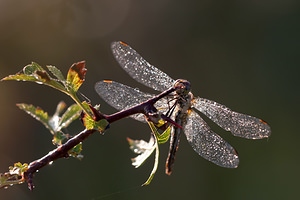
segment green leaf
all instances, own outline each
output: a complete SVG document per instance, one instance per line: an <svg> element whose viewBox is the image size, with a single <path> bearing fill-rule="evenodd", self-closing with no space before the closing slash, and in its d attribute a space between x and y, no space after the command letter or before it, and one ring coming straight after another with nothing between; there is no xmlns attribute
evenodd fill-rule
<svg viewBox="0 0 300 200"><path fill-rule="evenodd" d="M22 71L24 72L22 73L16 73L18 74L8 76L2 79L1 81L5 80L9 80L26 81L31 81L38 82L40 81L38 77L36 75L36 71L45 71L44 69L40 67L37 63L32 62L31 64L25 66Z"/></svg>
<svg viewBox="0 0 300 200"><path fill-rule="evenodd" d="M65 139L69 138L69 135L62 132L61 129L67 127L68 125L79 117L81 112L81 108L79 105L75 104L71 105L61 117L60 116L66 106L65 102L60 102L57 106L57 108L55 114L51 117L49 117L47 112L43 111L41 108L26 104L17 104L18 107L23 110L42 123L50 132L53 136L53 137L52 141L54 145L61 145Z"/></svg>
<svg viewBox="0 0 300 200"><path fill-rule="evenodd" d="M149 185L151 182L158 168L159 160L159 150L157 138L155 136L154 134L155 140L156 138L155 146L156 153L155 154L155 160L154 165L149 177L148 177L147 181L143 184L141 185L144 186Z"/></svg>
<svg viewBox="0 0 300 200"><path fill-rule="evenodd" d="M74 147L68 152L69 156L71 156L80 160L84 159L83 158L83 156L84 155L80 154L82 150L82 143L80 143Z"/></svg>
<svg viewBox="0 0 300 200"><path fill-rule="evenodd" d="M25 180L24 176L24 172L28 169L28 164L24 163L24 164L19 163L15 163L13 167L11 165L9 168L9 172L1 173L0 174L0 188L6 188L15 184L20 184L24 182Z"/></svg>
<svg viewBox="0 0 300 200"><path fill-rule="evenodd" d="M156 128L153 122L148 121L148 123L152 131L152 133L154 137L156 142L155 143L155 149L156 151L155 156L155 160L153 168L148 179L147 180L142 186L149 185L151 182L157 170L159 162L159 149L158 144L161 144L167 142L169 138L170 134L171 127L170 126L161 134L160 135Z"/></svg>
<svg viewBox="0 0 300 200"><path fill-rule="evenodd" d="M42 110L41 108L33 106L33 105L26 104L20 103L22 104L17 104L17 105L20 109L24 111L28 114L35 118L35 119L39 121L54 135L55 133L55 131L49 123L49 120L48 113Z"/></svg>
<svg viewBox="0 0 300 200"><path fill-rule="evenodd" d="M59 90L62 91L66 91L65 87L60 83L55 80L49 76L49 74L45 71L36 71L37 76L38 74L39 79L41 82L41 83L49 86Z"/></svg>
<svg viewBox="0 0 300 200"><path fill-rule="evenodd" d="M23 73L26 75L32 75L37 71L45 71L41 66L34 62L32 62L32 63L28 65L23 68Z"/></svg>
<svg viewBox="0 0 300 200"><path fill-rule="evenodd" d="M74 104L70 106L62 116L59 122L58 126L58 130L62 130L61 129L66 127L70 125L69 124L75 120L79 117L82 110L80 106L76 104Z"/></svg>
<svg viewBox="0 0 300 200"><path fill-rule="evenodd" d="M167 142L170 136L171 127L170 126L161 134L160 135L156 128L154 124L152 123L154 122L148 122L149 125L152 131L157 139L159 144L163 144L163 143Z"/></svg>
<svg viewBox="0 0 300 200"><path fill-rule="evenodd" d="M26 81L30 81L35 82L39 84L44 84L52 87L61 91L65 92L67 91L63 85L55 80L56 79L51 78L47 72L40 66L36 63L32 62L34 63L28 65L23 68L23 73L20 73L13 75L8 76L2 79L2 81L5 80L9 80ZM58 75L58 72L56 72L55 75Z"/></svg>
<svg viewBox="0 0 300 200"><path fill-rule="evenodd" d="M68 134L64 134L62 131L59 131L55 132L55 133L53 137L52 142L54 145L58 145L58 146L62 145L62 144L64 140L69 138L69 135Z"/></svg>
<svg viewBox="0 0 300 200"><path fill-rule="evenodd" d="M76 93L84 81L85 75L87 70L85 67L85 61L74 63L70 68L67 77L67 81L63 76L60 70L54 66L47 66L48 70L56 77L53 78L40 66L36 63L32 63L28 65L23 68L23 73L19 73L5 77L1 81L7 80L28 81L35 82L39 84L43 84L54 88L70 96L81 108L85 113L93 117L93 113L88 111L82 104L78 98Z"/></svg>
<svg viewBox="0 0 300 200"><path fill-rule="evenodd" d="M152 153L156 150L155 156L155 160L153 168L147 180L142 186L149 185L151 182L157 170L159 162L159 149L158 145L167 142L169 138L170 134L171 127L170 126L161 134L158 132L153 122L148 121L148 123L151 129L151 137L149 141L150 142L143 141L145 140L133 140L129 138L127 138L128 142L129 142L130 148L134 153L139 154L138 156L132 159L132 165L136 167L137 168L141 166L145 161L145 160L149 158Z"/></svg>
<svg viewBox="0 0 300 200"><path fill-rule="evenodd" d="M48 69L59 81L64 82L65 82L65 79L62 73L59 69L54 66L50 66L52 65L46 67L48 68Z"/></svg>
<svg viewBox="0 0 300 200"><path fill-rule="evenodd" d="M74 63L69 70L67 77L67 83L68 83L71 90L75 92L77 92L77 91L84 81L85 76L87 69L85 67L85 61L81 61L83 62Z"/></svg>
<svg viewBox="0 0 300 200"><path fill-rule="evenodd" d="M99 131L101 133L106 130L109 125L108 121L106 119L98 120L100 121L96 121L90 116L93 116L94 115L89 113L93 113L93 112L90 107L86 102L82 102L82 105L89 114L85 114L82 118L83 123L87 130L88 129L95 129ZM95 106L98 107L100 106Z"/></svg>
<svg viewBox="0 0 300 200"><path fill-rule="evenodd" d="M85 117L83 119L84 125L88 130L91 129L95 129L99 131L99 132L103 132L107 128L109 124L107 120L105 119L99 120L101 121L96 121L89 116L90 115L85 115Z"/></svg>
<svg viewBox="0 0 300 200"><path fill-rule="evenodd" d="M69 135L62 132L61 129L66 127L70 125L70 123L77 119L80 115L81 111L81 107L79 105L75 104L71 105L62 116L61 118L60 115L65 107L66 107L66 104L64 102L60 102L57 107L55 114L50 118L49 123L54 131L55 132L52 141L54 145L62 145L62 144L64 140L69 138Z"/></svg>
<svg viewBox="0 0 300 200"><path fill-rule="evenodd" d="M24 81L27 81L38 82L39 80L33 76L29 75L21 74L17 74L15 75L10 75L2 79L1 80L1 81L8 80Z"/></svg>
<svg viewBox="0 0 300 200"><path fill-rule="evenodd" d="M81 112L81 108L79 105L75 104L71 105L62 116L61 118L60 115L64 109L65 109L66 105L65 103L61 101L57 106L55 114L49 119L49 124L51 125L52 129L56 131L60 131L63 128L67 127L68 125L79 117Z"/></svg>
<svg viewBox="0 0 300 200"><path fill-rule="evenodd" d="M170 125L162 134L157 137L158 139L159 144L161 144L165 143L169 140L171 129Z"/></svg>

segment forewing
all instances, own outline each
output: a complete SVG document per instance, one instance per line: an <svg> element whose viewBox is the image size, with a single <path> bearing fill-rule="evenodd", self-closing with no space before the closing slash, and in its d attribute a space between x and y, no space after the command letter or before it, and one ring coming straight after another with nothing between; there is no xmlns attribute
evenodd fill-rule
<svg viewBox="0 0 300 200"><path fill-rule="evenodd" d="M185 127L184 128L184 132L189 143L192 147L199 155L208 160L220 166L230 168L236 168L239 163L239 159L237 153L234 148L218 135L212 131L205 121L196 113L194 111L190 110Z"/></svg>
<svg viewBox="0 0 300 200"><path fill-rule="evenodd" d="M174 80L165 73L160 70L149 63L143 58L133 49L128 45L122 42L118 41L119 42L113 42L111 46L112 51L114 56L121 66L132 78L141 83L151 88L158 91L164 91L168 89L173 86Z"/></svg>
<svg viewBox="0 0 300 200"><path fill-rule="evenodd" d="M267 123L260 119L247 115L235 112L225 106L213 101L202 98L195 98L192 102L192 106L204 114L219 126L227 131L230 131L233 135L249 139L258 139L270 137L271 131L270 127Z"/></svg>
<svg viewBox="0 0 300 200"><path fill-rule="evenodd" d="M100 81L95 84L95 89L99 96L110 105L118 110L124 110L132 107L146 101L155 96L155 95L142 92L139 89L130 87L117 82L112 81L108 81L104 80L106 81ZM158 108L162 107L167 105L167 101L165 99L161 99L154 105ZM131 117L139 121L146 122L143 114L135 114L137 115L132 115Z"/></svg>

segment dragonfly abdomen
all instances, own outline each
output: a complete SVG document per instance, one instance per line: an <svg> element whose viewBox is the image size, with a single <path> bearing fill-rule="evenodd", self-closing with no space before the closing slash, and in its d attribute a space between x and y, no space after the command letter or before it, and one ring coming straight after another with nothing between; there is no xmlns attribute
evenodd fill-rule
<svg viewBox="0 0 300 200"><path fill-rule="evenodd" d="M173 163L174 165L175 157L176 153L179 146L180 136L183 130L180 128L176 126L172 127L172 128L170 140L170 144L169 153L166 164L166 174L170 175L172 171ZM184 127L187 118L188 112L189 108L190 110L191 104L192 95L190 92L188 95L180 96L178 101L177 99L177 107L175 113L175 121L179 126Z"/></svg>

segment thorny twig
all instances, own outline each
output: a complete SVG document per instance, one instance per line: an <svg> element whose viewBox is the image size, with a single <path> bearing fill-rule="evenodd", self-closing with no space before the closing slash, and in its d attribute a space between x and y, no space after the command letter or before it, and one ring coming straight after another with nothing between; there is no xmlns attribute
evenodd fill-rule
<svg viewBox="0 0 300 200"><path fill-rule="evenodd" d="M69 156L68 153L71 149L86 139L95 132L98 130L92 129L86 129L81 132L75 136L70 139L65 143L53 150L43 157L37 160L30 163L27 170L24 174L24 177L28 184L28 186L31 191L34 189L33 180L33 174L43 167L56 160L60 158L65 158ZM173 87L158 95L149 100L126 110L121 111L111 115L103 115L93 108L91 107L94 114L94 120L97 121L104 118L110 123L114 122L134 114L141 113L145 115L150 121L159 120L160 118L176 126L179 126L174 121L162 114L156 118L152 117L157 115L157 109L153 106L158 100L164 97L177 90L177 87Z"/></svg>

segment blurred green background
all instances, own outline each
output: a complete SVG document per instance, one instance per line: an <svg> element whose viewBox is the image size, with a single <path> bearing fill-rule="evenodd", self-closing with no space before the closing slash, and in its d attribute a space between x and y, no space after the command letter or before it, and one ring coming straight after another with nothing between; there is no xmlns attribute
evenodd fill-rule
<svg viewBox="0 0 300 200"><path fill-rule="evenodd" d="M252 141L234 137L209 121L210 126L238 150L240 158L240 166L236 169L227 169L216 166L197 155L182 136L172 176L164 175L164 167L169 145L162 145L158 172L150 186L139 187L147 178L153 166L153 157L138 169L132 168L130 158L136 156L129 150L126 137L148 140L150 131L147 125L128 119L114 123L104 136L96 133L83 143L84 160L80 161L73 159L60 159L53 164L42 169L34 178L35 190L31 193L24 184L0 191L0 199L22 200L55 199L83 199L87 200L104 199L234 199L296 199L299 195L299 151L299 108L300 6L298 0L252 0L246 1L194 0L178 1L166 0L138 1L130 0L42 1L0 0L0 74L1 78L19 71L33 60L43 66L55 65L65 74L72 63L86 59L87 69L86 81L80 91L92 100L92 104L101 103L101 111L108 114L116 111L100 99L94 90L94 83L103 79L111 79L140 89L147 92L154 92L131 79L118 65L111 54L110 43L116 40L121 40L129 44L135 49L148 61L174 78L184 78L192 83L194 95L214 100L229 107L234 110L261 118L268 122L273 130L270 139ZM69 106L72 102L67 96L50 88L31 83L9 81L0 83L1 138L0 143L0 172L4 172L15 162L30 162L41 157L54 148L51 142L51 136L41 124L16 107L15 103L30 103L41 107L51 114L59 101L64 100ZM83 129L78 121L65 131L71 135Z"/></svg>

